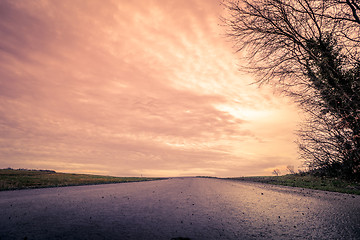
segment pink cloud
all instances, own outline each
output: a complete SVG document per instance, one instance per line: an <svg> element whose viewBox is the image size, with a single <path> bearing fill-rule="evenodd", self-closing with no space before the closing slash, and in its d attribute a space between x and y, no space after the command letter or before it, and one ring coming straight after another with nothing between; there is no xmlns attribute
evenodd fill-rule
<svg viewBox="0 0 360 240"><path fill-rule="evenodd" d="M267 122L262 122L243 112L249 109L258 112L282 109L283 119L289 116L289 121L294 121L294 110L267 92L248 85L250 77L242 75L237 70L236 57L222 35L223 31L218 20L222 10L218 1L109 1L105 3L98 1L1 1L0 32L3 37L0 43L0 167L54 168L58 170L84 172L101 172L116 175L175 173L182 174L212 173L216 175L243 175L253 173L262 173L265 169L287 162L296 162L289 139L293 139L293 123L288 126L281 121L281 127L271 120L274 116L270 114ZM284 144L286 152L277 153L279 144Z"/></svg>

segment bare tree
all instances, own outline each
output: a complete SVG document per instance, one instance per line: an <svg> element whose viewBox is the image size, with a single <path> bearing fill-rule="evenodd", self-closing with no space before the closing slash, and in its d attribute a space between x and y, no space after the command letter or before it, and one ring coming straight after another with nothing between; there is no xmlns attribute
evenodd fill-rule
<svg viewBox="0 0 360 240"><path fill-rule="evenodd" d="M291 97L302 106L310 117L305 121L304 126L299 132L300 139L299 144L301 155L312 169L341 169L336 173L346 177L360 179L360 45L360 27L359 14L360 10L358 0L251 0L229 1L224 2L229 14L224 20L229 29L228 35L233 39L238 50L244 52L248 64L243 68L257 75L259 84L267 83L272 85Z"/></svg>
<svg viewBox="0 0 360 240"><path fill-rule="evenodd" d="M279 176L280 174L281 173L279 169L274 169L272 173L274 175Z"/></svg>
<svg viewBox="0 0 360 240"><path fill-rule="evenodd" d="M287 167L287 171L291 174L295 174L294 166L292 165L288 165Z"/></svg>

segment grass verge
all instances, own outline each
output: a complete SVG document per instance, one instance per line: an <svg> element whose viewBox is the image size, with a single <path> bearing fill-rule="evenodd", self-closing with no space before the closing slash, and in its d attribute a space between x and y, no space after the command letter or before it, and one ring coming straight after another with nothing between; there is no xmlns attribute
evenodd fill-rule
<svg viewBox="0 0 360 240"><path fill-rule="evenodd" d="M0 191L7 190L50 187L70 186L83 185L101 184L114 183L133 182L144 181L159 180L162 178L149 178L127 177L117 177L94 175L84 174L80 174L58 173L54 171L46 170L26 170L4 169L0 169Z"/></svg>
<svg viewBox="0 0 360 240"><path fill-rule="evenodd" d="M246 177L230 178L228 179L236 180L256 182L266 183L270 184L306 188L326 191L337 192L360 195L360 183L354 182L349 182L341 179L333 178L318 177L310 175L288 174L289 175L277 176L268 176L250 177Z"/></svg>

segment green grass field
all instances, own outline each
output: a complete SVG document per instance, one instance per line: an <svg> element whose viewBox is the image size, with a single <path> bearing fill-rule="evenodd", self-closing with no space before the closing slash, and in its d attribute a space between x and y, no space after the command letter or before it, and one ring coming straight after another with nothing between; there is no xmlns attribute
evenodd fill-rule
<svg viewBox="0 0 360 240"><path fill-rule="evenodd" d="M229 179L237 180L257 182L280 185L305 188L336 192L360 195L360 184L356 182L350 182L343 180L335 178L330 178L318 177L310 175L288 174L289 175L277 176L247 177L231 178Z"/></svg>
<svg viewBox="0 0 360 240"><path fill-rule="evenodd" d="M98 184L115 183L132 182L145 181L158 180L161 178L148 178L126 177L117 177L94 175L84 174L80 174L58 173L54 171L44 170L24 170L4 169L0 169L0 190L8 190L23 189L32 188L53 187L68 186L83 185Z"/></svg>
<svg viewBox="0 0 360 240"><path fill-rule="evenodd" d="M83 174L58 173L54 171L44 170L26 170L4 169L0 169L0 191L6 190L25 189L31 188L54 187L68 186L85 185L97 184L116 183L131 182L159 180L164 178L150 178L128 177L117 177ZM332 178L317 177L310 175L292 175L277 176L265 176L247 177L227 178L234 180L257 182L272 184L313 189L345 193L360 195L360 183L348 182L340 179Z"/></svg>

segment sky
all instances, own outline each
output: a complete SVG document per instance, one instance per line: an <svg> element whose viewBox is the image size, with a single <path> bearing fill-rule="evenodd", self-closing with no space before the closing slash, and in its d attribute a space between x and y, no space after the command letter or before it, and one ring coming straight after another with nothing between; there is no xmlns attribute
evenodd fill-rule
<svg viewBox="0 0 360 240"><path fill-rule="evenodd" d="M61 172L86 173L119 176L211 176L226 177L237 176L270 175L274 168L284 169L287 165L300 166L301 162L298 158L295 132L299 123L299 111L288 99L273 93L272 89L251 84L256 79L252 76L239 71L240 59L230 39L225 36L226 29L219 19L226 14L219 0L61 0L34 0L24 1L0 0L0 168L52 169Z"/></svg>

